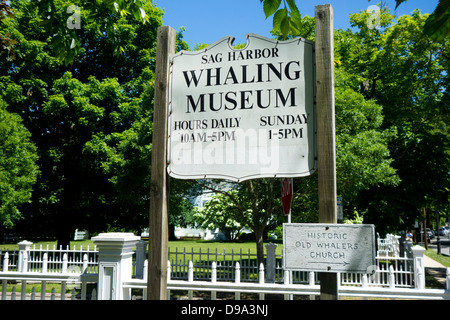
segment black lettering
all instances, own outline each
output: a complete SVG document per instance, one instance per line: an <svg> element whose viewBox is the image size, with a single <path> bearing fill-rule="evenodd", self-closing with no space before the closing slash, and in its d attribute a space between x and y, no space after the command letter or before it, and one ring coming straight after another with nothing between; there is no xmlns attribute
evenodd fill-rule
<svg viewBox="0 0 450 320"><path fill-rule="evenodd" d="M267 65L268 67L267 82L271 82L270 73L269 71L271 70L276 76L279 80L282 80L282 62L279 63L280 67L279 70L277 69L276 68L273 64L269 63Z"/></svg>
<svg viewBox="0 0 450 320"><path fill-rule="evenodd" d="M228 110L234 110L237 106L238 104L236 100L236 92L227 92L225 95L225 100L233 105L233 107L229 107L226 103L225 105L225 109ZM230 96L230 95L234 95L234 99L231 97Z"/></svg>
<svg viewBox="0 0 450 320"><path fill-rule="evenodd" d="M268 96L266 100L267 101L267 105L265 106L262 105L262 91L264 90L256 90L257 98L257 106L262 109L267 108L270 106L271 94L271 90L273 89L268 89Z"/></svg>
<svg viewBox="0 0 450 320"><path fill-rule="evenodd" d="M211 86L211 82L212 78L214 78L216 79L215 83L216 81L215 85L220 85L220 68L215 68L216 72L215 75L212 75L212 70L214 69L207 69L207 82L206 86Z"/></svg>
<svg viewBox="0 0 450 320"><path fill-rule="evenodd" d="M304 122L306 125L307 123L307 119L308 121L309 115L307 114L303 114Z"/></svg>
<svg viewBox="0 0 450 320"><path fill-rule="evenodd" d="M279 57L278 54L279 48L275 48L277 47L273 48L272 49L272 57Z"/></svg>
<svg viewBox="0 0 450 320"><path fill-rule="evenodd" d="M293 64L298 64L296 65L300 66L300 63L297 61L292 61L288 63L285 68L285 73L286 77L290 80L298 80L300 77L301 70L298 70L294 71L294 77L291 76L290 71L290 66Z"/></svg>
<svg viewBox="0 0 450 320"><path fill-rule="evenodd" d="M266 118L267 118L266 116L262 116L260 119L260 126L262 127L267 125L267 121Z"/></svg>
<svg viewBox="0 0 450 320"><path fill-rule="evenodd" d="M276 102L277 102L275 107L280 107L278 101L279 103L279 97L282 103L284 107L286 104L290 96L290 102L291 100L290 107L294 107L297 106L295 100L295 89L297 88L291 88L289 91L289 92L286 97L284 95L281 89L275 89L276 93Z"/></svg>
<svg viewBox="0 0 450 320"><path fill-rule="evenodd" d="M263 77L262 70L263 64L257 64L257 82L260 83L258 82L263 82Z"/></svg>
<svg viewBox="0 0 450 320"><path fill-rule="evenodd" d="M191 104L193 112L196 112L198 107L200 108L199 112L205 112L204 107L204 94L201 94L197 100L197 102L195 103L193 98L191 95L187 95L187 113L190 113L190 109L189 107ZM200 103L200 107L199 105Z"/></svg>
<svg viewBox="0 0 450 320"><path fill-rule="evenodd" d="M251 109L253 108L253 104L248 107L246 107L246 102L248 105L250 97L252 95L252 91L241 91L241 109ZM250 96L248 96L246 97L247 94L250 94Z"/></svg>
<svg viewBox="0 0 450 320"><path fill-rule="evenodd" d="M247 69L248 65L243 65L242 68L242 83L253 83L254 81L254 77L255 79L254 75L253 78L249 81L247 78Z"/></svg>
<svg viewBox="0 0 450 320"><path fill-rule="evenodd" d="M215 108L214 107L214 93L211 93L209 94L210 98L210 110L215 111L219 111L221 109L222 105L222 99L223 93L220 93L220 105L217 109Z"/></svg>
<svg viewBox="0 0 450 320"><path fill-rule="evenodd" d="M185 79L186 83L188 87L189 88L193 80L195 87L197 87L200 79L202 75L203 71L203 69L201 69L198 78L197 77L195 70L190 70L191 78L189 78L188 71L183 71L183 72Z"/></svg>
<svg viewBox="0 0 450 320"><path fill-rule="evenodd" d="M226 85L227 85L227 82L230 78L233 82L233 84L238 84L238 81L235 73L233 68L231 66L230 68L223 84Z"/></svg>

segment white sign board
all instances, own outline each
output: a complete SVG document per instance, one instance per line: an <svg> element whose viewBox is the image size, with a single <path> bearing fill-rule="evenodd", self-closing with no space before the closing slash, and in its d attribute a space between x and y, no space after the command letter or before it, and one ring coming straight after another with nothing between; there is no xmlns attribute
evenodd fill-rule
<svg viewBox="0 0 450 320"><path fill-rule="evenodd" d="M168 154L168 173L172 176L181 179L218 178L239 181L263 177L298 177L310 175L316 170L316 149L315 82L314 43L300 38L287 41L277 41L250 34L245 48L239 50L231 48L233 37L225 37L203 50L191 52L183 51L171 57L171 72L169 82Z"/></svg>
<svg viewBox="0 0 450 320"><path fill-rule="evenodd" d="M375 265L375 237L373 225L349 225L327 224L283 224L283 230L284 244L283 257L285 269L290 270L312 271L319 272L342 272L371 273Z"/></svg>

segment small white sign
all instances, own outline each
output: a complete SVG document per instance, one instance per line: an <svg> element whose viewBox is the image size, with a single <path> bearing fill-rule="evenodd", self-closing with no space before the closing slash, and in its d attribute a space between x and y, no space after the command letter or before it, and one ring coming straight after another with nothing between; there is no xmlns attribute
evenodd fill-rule
<svg viewBox="0 0 450 320"><path fill-rule="evenodd" d="M239 181L264 177L300 177L312 174L317 168L316 150L315 83L314 43L301 38L285 41L276 41L250 33L246 48L238 50L232 48L233 37L226 37L202 50L191 52L183 51L173 56L169 84L168 151L168 173L175 178L184 179L217 178Z"/></svg>
<svg viewBox="0 0 450 320"><path fill-rule="evenodd" d="M290 270L312 271L319 272L340 272L371 273L376 264L375 257L375 234L373 225L349 225L327 224L283 224L283 230L284 248L283 252L284 256L283 259L285 269Z"/></svg>

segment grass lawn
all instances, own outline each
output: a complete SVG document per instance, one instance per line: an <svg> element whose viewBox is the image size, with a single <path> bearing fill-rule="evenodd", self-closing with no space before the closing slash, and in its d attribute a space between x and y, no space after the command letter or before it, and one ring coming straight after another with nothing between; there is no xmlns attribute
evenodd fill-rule
<svg viewBox="0 0 450 320"><path fill-rule="evenodd" d="M92 247L93 249L94 245L93 241L89 240L84 240L80 241L72 241L71 240L70 245L71 250L75 244L77 250L82 244L83 248L85 248L89 245L91 249ZM11 251L15 250L17 251L19 247L18 244L9 243L7 244L0 244L0 250L6 251L7 250ZM37 248L41 246L46 249L47 245L48 245L50 249L58 242L54 241L43 241L41 242L37 242L35 243L33 242L32 247L35 244Z"/></svg>
<svg viewBox="0 0 450 320"><path fill-rule="evenodd" d="M186 252L197 252L201 249L202 253L207 251L209 247L210 252L214 252L223 253L223 252L230 253L234 250L234 253L239 253L241 249L243 254L247 254L250 249L250 254L256 254L256 243L252 241L234 242L213 241L195 240L181 240L179 241L169 241L168 246L173 253L176 249L181 253L185 248ZM444 255L439 255L433 250L430 249L425 251L426 255L447 267L450 267L450 256ZM87 248L88 244L91 249L95 246L92 240L83 240L81 241L72 241L70 245L72 249L75 245L77 249L81 246ZM18 244L0 244L0 250L18 250ZM56 245L56 241L47 241L45 242L37 242L36 246L42 245L44 248L48 245L52 247ZM282 245L281 241L274 241L278 246L276 251L277 256L282 254ZM271 242L269 241L264 244Z"/></svg>
<svg viewBox="0 0 450 320"><path fill-rule="evenodd" d="M256 254L256 243L252 241L236 242L207 241L199 240L193 240L191 241L169 241L168 245L171 251L175 251L177 247L179 252L186 248L186 252L197 251L202 250L202 252L206 252L209 248L210 252L215 252L217 248L218 254L223 252L230 253L234 250L234 253L239 253L241 249L243 254L245 254L250 250L250 254ZM282 254L282 243L277 243L276 254ZM266 244L270 242L266 242Z"/></svg>
<svg viewBox="0 0 450 320"><path fill-rule="evenodd" d="M228 254L234 253L237 254L242 250L242 254L247 254L250 249L250 254L256 255L256 244L254 241L232 242L213 241L195 240L181 240L179 241L169 241L168 245L171 252L175 252L177 250L180 252L186 251L186 253L194 252L198 252L201 250L202 254L207 252L208 248L212 254L213 253L224 253L224 251ZM81 241L71 241L70 246L71 250L75 245L77 249L81 246L86 249L89 244L90 249L94 247L93 241L89 240L83 240ZM0 251L13 250L18 250L18 244L0 244ZM56 243L56 241L48 241L46 242L37 242L36 247L42 246L44 249L48 244L51 249ZM276 255L282 255L282 244L279 240L277 244Z"/></svg>
<svg viewBox="0 0 450 320"><path fill-rule="evenodd" d="M429 249L425 251L425 253L426 255L436 261L447 267L450 267L450 256L446 255L438 255L437 252L431 249Z"/></svg>
<svg viewBox="0 0 450 320"><path fill-rule="evenodd" d="M233 250L236 255L242 250L243 255L249 253L256 256L256 243L252 241L236 242L207 241L201 240L184 240L182 241L169 241L168 245L172 253L176 250L180 252L186 251L186 253L202 251L202 256L209 249L210 253L223 253L231 254ZM447 267L450 267L450 257L445 255L439 255L433 250L430 249L425 251L426 255ZM94 248L94 243L90 240L85 240L81 241L72 241L70 245L72 249L75 245L78 249L80 246ZM441 285L435 281L435 279L431 277L427 277L427 288L440 288ZM0 244L0 250L18 250L18 244ZM45 242L37 242L36 245L38 248L41 244L44 249L48 244L51 249L56 243L56 241L49 241ZM54 286L57 292L60 292L60 284L52 284L48 283L45 291L49 293ZM279 241L275 241L277 244L276 255L282 255L282 243ZM20 285L15 284L18 294L21 289ZM31 285L27 284L27 292L31 292ZM13 284L8 284L8 291L10 291ZM40 284L36 288L36 292L40 292ZM225 256L225 260L227 260L227 256ZM65 291L69 292L69 288ZM232 258L228 256L230 260Z"/></svg>

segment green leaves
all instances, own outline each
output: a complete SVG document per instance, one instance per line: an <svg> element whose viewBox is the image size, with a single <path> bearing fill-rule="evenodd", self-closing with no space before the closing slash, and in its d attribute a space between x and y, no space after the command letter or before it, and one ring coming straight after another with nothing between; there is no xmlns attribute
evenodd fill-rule
<svg viewBox="0 0 450 320"><path fill-rule="evenodd" d="M38 158L35 145L30 140L30 132L23 126L20 116L7 112L5 102L0 97L0 135L2 138L0 140L0 224L4 227L12 227L15 221L21 218L20 206L30 201L32 191L32 187L36 181L38 173L38 168L36 164Z"/></svg>
<svg viewBox="0 0 450 320"><path fill-rule="evenodd" d="M439 42L450 36L450 0L440 0L438 5L432 15L430 15L425 24L424 29L424 33L428 35L432 40Z"/></svg>
<svg viewBox="0 0 450 320"><path fill-rule="evenodd" d="M300 12L294 0L289 0L283 1L285 7L282 7L282 0L261 0L266 19L273 15L273 33L281 33L282 37L285 39L291 34L299 33L301 18Z"/></svg>
<svg viewBox="0 0 450 320"><path fill-rule="evenodd" d="M263 0L263 6L264 12L267 18L274 14L278 9L280 6L282 1L280 0Z"/></svg>
<svg viewBox="0 0 450 320"><path fill-rule="evenodd" d="M423 30L424 34L428 35L431 39L437 42L441 42L450 36L450 0L440 0L434 12L428 18L425 25ZM408 0L396 0L396 10L400 4Z"/></svg>
<svg viewBox="0 0 450 320"><path fill-rule="evenodd" d="M367 28L367 12L351 15L352 26L359 28L356 32L339 30L335 33L336 45L336 57L343 63L338 69L336 80L344 80L346 85L361 92L365 99L365 103L358 102L358 96L336 90L336 116L338 165L339 182L350 181L350 185L357 187L362 185L360 180L350 180L361 175L368 184L383 172L388 181L395 182L395 176L386 174L396 168L396 174L401 181L396 184L389 184L381 180L380 184L374 184L367 192L363 191L359 193L356 205L359 212L364 212L365 223L379 223L380 228L391 231L404 227L399 225L399 218L410 223L422 215L421 207L448 207L448 187L450 182L448 174L449 162L448 149L449 142L448 125L448 98L449 86L448 63L449 41L434 42L423 32L428 16L416 10L410 15L405 15L394 19L387 10L382 10L380 19L382 28L378 30ZM371 133L369 125L376 122L363 117L361 113L370 110L375 115L371 101L376 101L382 108L383 120L379 132L386 134L393 130L390 136ZM379 165L374 166L369 162L364 162L359 155L365 155ZM343 69L347 73L345 77L339 74ZM367 127L366 134L361 130L361 126ZM348 108L346 103L351 103L355 108ZM356 135L352 133L353 128L357 130ZM391 165L388 159L393 159ZM360 172L364 168L369 169Z"/></svg>
<svg viewBox="0 0 450 320"><path fill-rule="evenodd" d="M388 144L396 137L395 129L382 129L383 119L383 108L373 100L366 100L362 94L355 91L341 81L345 76L343 70L338 69L336 92L336 141L338 185L340 193L344 195L346 201L354 201L362 190L366 190L373 186L382 185L397 185L399 180L395 170L391 165L392 161L389 151Z"/></svg>
<svg viewBox="0 0 450 320"><path fill-rule="evenodd" d="M91 24L97 24L99 34L107 36L113 43L112 51L117 55L124 54L125 50L120 43L119 35L117 33L116 20L124 17L135 22L144 24L150 21L150 17L144 8L150 2L145 0L101 0L97 1L81 0L75 1L75 5L69 2L61 0L40 0L38 5L41 24L52 38L49 44L52 49L59 60L67 66L73 64L76 56L84 50L80 40L83 35L83 28Z"/></svg>
<svg viewBox="0 0 450 320"><path fill-rule="evenodd" d="M395 9L397 9L400 4L407 1L408 0L396 0L396 5Z"/></svg>

